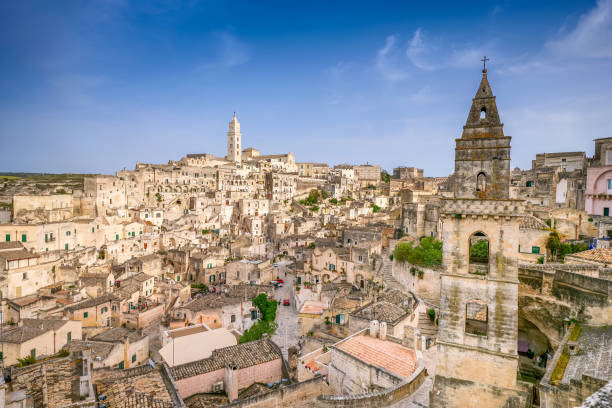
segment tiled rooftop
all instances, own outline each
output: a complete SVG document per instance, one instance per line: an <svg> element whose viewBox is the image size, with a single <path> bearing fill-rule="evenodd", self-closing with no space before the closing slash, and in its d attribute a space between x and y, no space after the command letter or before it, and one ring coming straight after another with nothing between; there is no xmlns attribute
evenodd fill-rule
<svg viewBox="0 0 612 408"><path fill-rule="evenodd" d="M416 357L414 351L397 343L367 336L356 336L337 346L337 348L370 365L382 368L402 378L409 378L416 369Z"/></svg>
<svg viewBox="0 0 612 408"><path fill-rule="evenodd" d="M236 365L238 369L242 369L278 359L282 359L282 355L277 350L267 339L263 339L218 349L213 351L211 357L171 368L171 374L175 381L203 374L224 368L230 364Z"/></svg>
<svg viewBox="0 0 612 408"><path fill-rule="evenodd" d="M376 320L388 323L393 323L407 314L406 310L399 306L385 301L371 303L356 311L350 314L352 316L368 320Z"/></svg>
<svg viewBox="0 0 612 408"><path fill-rule="evenodd" d="M598 328L583 326L581 334L578 340L579 354L571 357L567 365L562 382L569 385L571 379L580 380L583 374L607 381L612 380L612 327L604 327Z"/></svg>
<svg viewBox="0 0 612 408"><path fill-rule="evenodd" d="M597 248L590 250L584 251L572 254L571 257L576 257L581 259L595 261L605 263L612 263L612 249L606 248Z"/></svg>

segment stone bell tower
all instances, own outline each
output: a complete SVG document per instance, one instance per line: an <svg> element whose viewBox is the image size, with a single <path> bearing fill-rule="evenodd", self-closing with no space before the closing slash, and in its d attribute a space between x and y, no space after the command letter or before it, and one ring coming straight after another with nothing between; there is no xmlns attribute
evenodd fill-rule
<svg viewBox="0 0 612 408"><path fill-rule="evenodd" d="M239 165L241 164L241 155L242 151L241 146L241 141L240 124L236 116L235 111L233 117L229 124L228 136L227 149L227 160L231 161Z"/></svg>
<svg viewBox="0 0 612 408"><path fill-rule="evenodd" d="M504 136L494 97L487 79L487 70L483 69L482 78L460 139L456 139L454 198L442 199L441 209L444 271L441 275L441 292L436 375L430 397L430 407L490 408L527 406L528 388L517 380L518 361L517 346L518 316L518 280L517 257L519 241L519 220L523 213L522 201L509 199L510 163L510 137Z"/></svg>

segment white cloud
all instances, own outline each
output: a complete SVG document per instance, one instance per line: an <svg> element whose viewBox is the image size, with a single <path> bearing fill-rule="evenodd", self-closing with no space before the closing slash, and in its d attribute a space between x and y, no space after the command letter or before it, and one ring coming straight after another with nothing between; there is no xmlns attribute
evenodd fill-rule
<svg viewBox="0 0 612 408"><path fill-rule="evenodd" d="M409 76L408 71L400 68L396 65L400 65L401 53L396 46L396 35L391 35L386 38L384 46L378 50L376 60L376 66L381 76L385 79L391 81L397 81L405 79Z"/></svg>
<svg viewBox="0 0 612 408"><path fill-rule="evenodd" d="M612 58L612 0L599 0L596 7L580 17L575 28L558 39L548 42L547 47L552 53L561 57L580 58Z"/></svg>
<svg viewBox="0 0 612 408"><path fill-rule="evenodd" d="M418 28L413 35L406 50L406 54L411 63L416 67L422 70L432 71L447 68L465 68L478 66L480 60L485 53L484 47L474 47L468 45L441 52L439 46L426 42L426 37L421 28ZM447 55L451 55L448 57L440 57L440 54Z"/></svg>

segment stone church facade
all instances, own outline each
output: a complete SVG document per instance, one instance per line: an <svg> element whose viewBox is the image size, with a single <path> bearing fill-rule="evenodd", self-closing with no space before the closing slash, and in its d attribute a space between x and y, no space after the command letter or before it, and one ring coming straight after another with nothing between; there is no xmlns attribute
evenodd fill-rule
<svg viewBox="0 0 612 408"><path fill-rule="evenodd" d="M518 319L518 265L519 225L523 210L523 202L509 198L510 162L510 137L504 135L493 94L484 68L482 79L473 101L461 138L456 139L454 197L442 199L441 207L444 271L441 275L441 289L437 367L430 399L430 407L526 407L531 397L530 387L517 381L518 362L517 345Z"/></svg>

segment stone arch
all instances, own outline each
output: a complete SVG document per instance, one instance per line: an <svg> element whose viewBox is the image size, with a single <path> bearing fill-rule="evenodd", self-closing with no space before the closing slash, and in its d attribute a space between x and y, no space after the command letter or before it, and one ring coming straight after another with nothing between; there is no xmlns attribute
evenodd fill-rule
<svg viewBox="0 0 612 408"><path fill-rule="evenodd" d="M471 299L466 302L465 315L465 333L482 336L487 336L488 328L488 306L483 300L477 299Z"/></svg>
<svg viewBox="0 0 612 408"><path fill-rule="evenodd" d="M480 111L480 119L482 120L486 119L486 107L483 106Z"/></svg>
<svg viewBox="0 0 612 408"><path fill-rule="evenodd" d="M484 275L488 274L489 270L490 244L490 240L484 232L480 231L476 231L470 235L468 243L468 272L473 274Z"/></svg>

